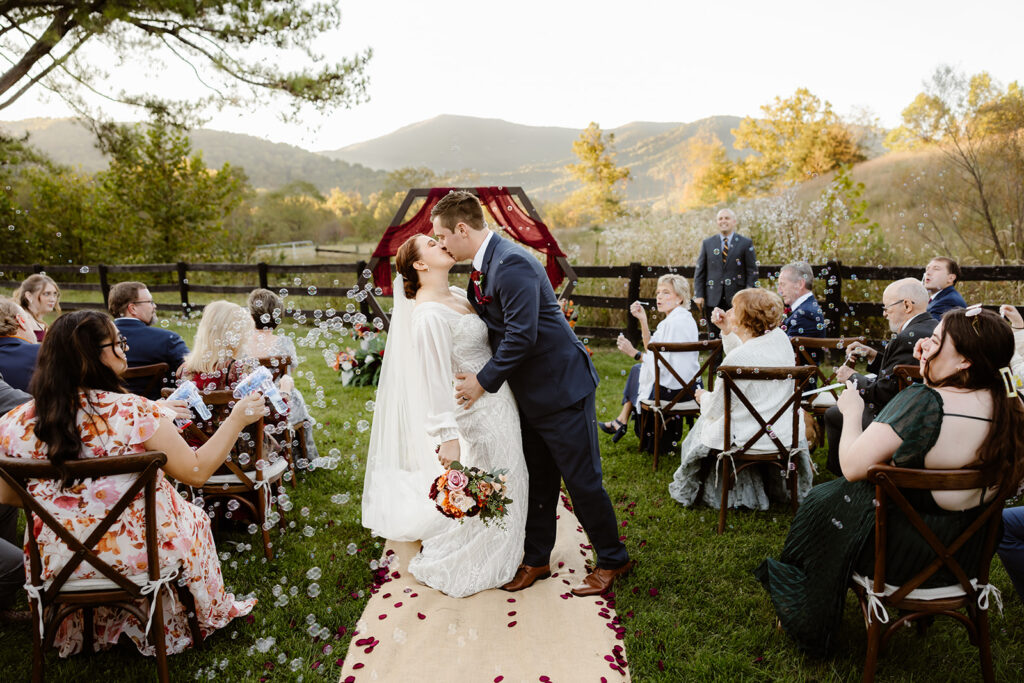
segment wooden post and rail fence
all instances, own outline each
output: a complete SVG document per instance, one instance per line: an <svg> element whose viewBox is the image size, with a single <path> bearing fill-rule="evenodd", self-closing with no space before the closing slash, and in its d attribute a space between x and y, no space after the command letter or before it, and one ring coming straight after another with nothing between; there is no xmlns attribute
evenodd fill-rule
<svg viewBox="0 0 1024 683"><path fill-rule="evenodd" d="M365 260L354 263L298 264L169 263L163 264L87 265L0 264L0 290L12 291L31 273L45 272L56 280L63 291L96 292L95 300L80 302L61 301L62 309L105 308L111 284L128 280L143 281L152 293L177 292L182 314L191 315L204 307L189 300L192 293L246 295L255 287L286 291L293 296L329 299L350 299L353 292L358 293L358 309L369 318L385 313L387 307L375 297L372 282L368 279L369 265ZM641 283L668 273L680 274L693 281L694 265L665 266L645 265L635 262L622 266L573 266L575 279L566 283L562 294L570 296L577 309L597 308L625 311L631 302L638 299L653 303L654 299L641 297ZM827 336L860 334L846 329L845 321L880 316L880 298L872 301L845 301L843 284L858 281L889 282L901 278L922 276L922 267L890 267L848 266L836 261L812 266L816 280L816 293L828 319ZM962 282L993 282L1024 281L1024 266L969 266L963 268ZM579 281L588 279L625 280L625 296L600 296L573 292ZM296 285L294 277L308 274L344 276L349 286ZM578 336L596 339L613 339L622 331L622 327L576 326ZM205 273L229 273L246 284L203 284L194 276ZM780 265L761 265L758 278L764 283L777 276ZM639 337L637 320L627 314L625 332L632 340ZM452 273L469 275L470 266L457 264ZM1004 301L983 302L993 309ZM314 310L301 309L302 316L313 316Z"/></svg>

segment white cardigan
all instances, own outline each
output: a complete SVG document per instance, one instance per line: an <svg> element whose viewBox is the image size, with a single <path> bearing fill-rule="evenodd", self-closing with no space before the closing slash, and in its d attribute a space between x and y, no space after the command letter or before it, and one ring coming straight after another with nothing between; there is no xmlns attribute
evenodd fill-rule
<svg viewBox="0 0 1024 683"><path fill-rule="evenodd" d="M730 445L743 446L761 427L744 405L734 397L732 401L731 430L733 434L729 445L723 445L724 431L724 384L719 380L714 390L703 395L701 403L701 442L709 448L727 450ZM734 333L723 337L724 358L721 365L761 367L796 367L795 355L789 338L781 328L776 328L760 337L755 337L744 343ZM765 420L769 420L793 393L793 381L769 381L737 380L736 384ZM787 411L785 418L773 425L776 436L785 444L792 443L792 415ZM755 448L774 449L775 445L766 434L755 443ZM803 440L803 416L798 421L800 433L798 439Z"/></svg>

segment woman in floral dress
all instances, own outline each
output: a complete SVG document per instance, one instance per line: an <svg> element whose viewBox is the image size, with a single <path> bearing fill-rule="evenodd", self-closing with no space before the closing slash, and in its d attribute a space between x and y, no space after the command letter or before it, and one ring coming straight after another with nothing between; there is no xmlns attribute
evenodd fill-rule
<svg viewBox="0 0 1024 683"><path fill-rule="evenodd" d="M217 433L203 446L193 451L173 427L168 410L145 398L123 392L120 377L126 369L126 343L107 315L90 310L65 314L55 322L43 341L31 387L34 399L0 417L0 456L50 460L59 470L68 460L160 451L168 456L162 472L186 484L200 486L220 466L243 428L257 420L263 411L263 399L255 394L239 400ZM199 624L204 637L253 609L256 599L237 600L225 589L208 517L198 508L185 501L161 474L156 493L157 532L162 576L180 565L182 576L194 598ZM77 481L34 481L27 490L76 537L84 539L135 478L132 474ZM145 543L144 502L141 492L97 545L97 555L121 573L144 574L148 571ZM112 646L122 634L129 636L143 654L154 655L145 635L145 625L123 610L99 607L94 613L94 643L97 650ZM35 530L42 560L42 581L51 581L73 553L37 519ZM184 606L179 601L167 600L163 602L167 653L180 653L192 644ZM81 651L83 640L82 614L74 612L58 628L54 642L62 657ZM71 579L102 578L88 563L80 564ZM21 502L5 483L0 482L0 502L17 505Z"/></svg>

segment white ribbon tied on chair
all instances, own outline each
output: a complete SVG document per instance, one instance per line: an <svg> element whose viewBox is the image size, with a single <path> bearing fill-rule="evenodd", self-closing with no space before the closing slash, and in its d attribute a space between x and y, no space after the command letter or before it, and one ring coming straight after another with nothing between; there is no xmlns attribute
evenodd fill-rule
<svg viewBox="0 0 1024 683"><path fill-rule="evenodd" d="M44 637L44 628L43 609L42 592L46 589L46 585L38 587L26 582L23 587L28 595L30 601L34 599L37 605L37 611L40 640Z"/></svg>
<svg viewBox="0 0 1024 683"><path fill-rule="evenodd" d="M868 621L870 622L873 614L880 623L888 623L889 619L889 615L882 602L880 597L884 597L885 593L876 593L869 587L865 587L865 591L868 599Z"/></svg>
<svg viewBox="0 0 1024 683"><path fill-rule="evenodd" d="M254 487L257 492L262 491L265 501L265 510L268 515L269 513L271 505L272 492L271 487L272 485L270 481L265 479L258 479L254 481Z"/></svg>
<svg viewBox="0 0 1024 683"><path fill-rule="evenodd" d="M715 487L718 488L718 483L719 469L718 465L724 458L728 458L732 466L734 477L736 474L736 467L733 455L741 449L733 448L722 451L717 455L717 459L715 471Z"/></svg>
<svg viewBox="0 0 1024 683"><path fill-rule="evenodd" d="M169 574L161 577L157 579L148 581L141 589L141 594L145 596L150 596L150 606L148 618L145 629L145 634L148 638L157 603L156 598L160 589L167 584L179 576L180 570L176 569ZM177 604L173 590L167 590L173 604Z"/></svg>
<svg viewBox="0 0 1024 683"><path fill-rule="evenodd" d="M980 609L987 610L989 606L989 596L991 595L1001 614L1003 610L1003 605L1001 597L1001 592L997 587L992 584L978 584L976 580L972 578L971 583L974 588L979 591L978 596L978 605Z"/></svg>

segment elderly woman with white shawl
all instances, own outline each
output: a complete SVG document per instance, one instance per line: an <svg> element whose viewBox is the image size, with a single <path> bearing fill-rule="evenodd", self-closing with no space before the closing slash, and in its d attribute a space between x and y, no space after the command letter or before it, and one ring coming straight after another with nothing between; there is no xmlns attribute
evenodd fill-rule
<svg viewBox="0 0 1024 683"><path fill-rule="evenodd" d="M669 485L670 496L687 507L694 504L703 487L703 502L718 509L720 495L716 483L717 462L703 467L706 458L713 457L712 452L727 450L734 445L746 443L761 427L739 400L732 403L731 432L727 443L724 432L724 386L720 382L713 391L697 390L696 398L701 408L701 415L690 430L681 447L681 463ZM774 292L751 287L734 295L732 309L725 313L716 308L711 320L723 330L724 366L767 367L795 367L795 355L789 338L779 326L783 317L783 302ZM729 497L729 506L766 510L771 499L789 500L784 480L773 467L763 479L759 468L748 468L740 472ZM736 384L763 417L770 417L792 396L793 382L776 381L737 380ZM802 499L812 485L811 463L803 433L799 435L800 450L796 458L798 471L798 497ZM785 443L792 438L792 421L786 419L774 424L774 432ZM755 446L770 448L772 444L768 436L764 434ZM803 420L798 420L799 428L803 430Z"/></svg>

